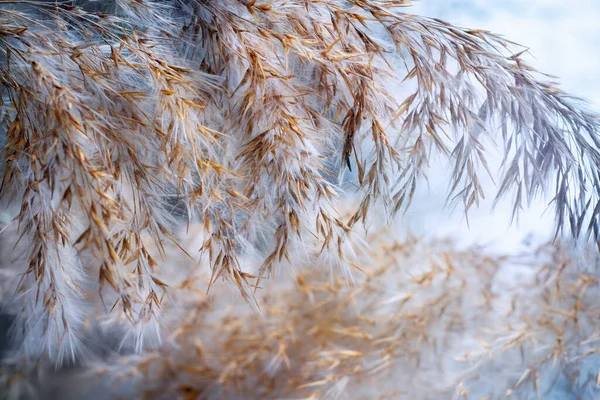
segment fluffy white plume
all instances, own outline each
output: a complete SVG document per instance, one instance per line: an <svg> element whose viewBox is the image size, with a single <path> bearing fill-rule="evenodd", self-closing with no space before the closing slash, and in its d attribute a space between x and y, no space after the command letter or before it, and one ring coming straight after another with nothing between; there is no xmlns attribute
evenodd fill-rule
<svg viewBox="0 0 600 400"><path fill-rule="evenodd" d="M485 396L485 384L475 382L475 371L491 375L513 347L538 342L543 346L521 347L528 366L515 381L511 371L496 381L499 389L516 391L538 378L546 364L537 362L537 353L557 341L552 360L586 359L579 344L573 352L561 343L589 339L592 322L578 319L587 296L552 299L538 272L495 293L504 263L459 257L462 269L455 274L433 262L419 262L414 275L402 276L411 269L377 273L378 260L364 259L356 238L375 203L390 217L407 207L433 153L453 162L449 198L469 209L484 196L478 174L487 168L485 142L496 143L505 156L496 198L513 193L515 213L526 200L550 192L556 211L556 234L568 227L575 238L598 240L600 223L600 126L597 116L586 111L581 102L561 92L520 59L517 46L489 32L456 28L445 22L403 13L408 1L342 0L173 0L58 1L0 0L0 134L3 153L0 199L6 210L2 228L3 305L16 316L15 347L10 369L32 371L31 365L61 364L107 352L138 354L108 366L123 370L122 361L138 372L146 364L159 380L141 374L140 391L159 381L167 399L182 387L161 384L170 377L171 349L190 349L197 335L213 335L210 352L222 347L214 364L197 359L211 386L208 397L239 391L228 386L233 373L246 390L267 390L269 395L334 397L361 380L393 365L408 382L434 378L414 365L439 368L442 378L412 394L421 398L463 389ZM219 285L218 305L226 305L221 279L233 282L245 302L232 301L234 317L246 323L232 331L227 318L213 316L216 325L204 333L202 320L210 311L195 309L193 319L180 319L190 305L209 301L193 291ZM316 277L332 279L327 289L283 288L260 289L282 263L303 271L308 262L320 267ZM273 378L286 369L295 373L270 387L254 384L260 375L244 375L246 363L218 359L250 354L245 334L281 344L267 361L272 348L259 349L249 363ZM558 268L549 279L594 293L596 275L583 279L574 271ZM331 318L340 318L339 338L319 346L319 328ZM474 370L449 367L450 357L471 348L478 336L484 345L467 354ZM483 317L461 296L482 291L490 295ZM336 284L338 275L366 290L353 312L348 309L354 288ZM363 200L347 214L347 195L358 190ZM532 316L557 310L561 326ZM525 293L540 299L538 306L520 299L522 289L535 282ZM185 332L162 343L166 326ZM251 316L245 303L266 313L263 320ZM281 313L272 312L263 296L272 296ZM318 298L336 307L320 315ZM591 386L581 377L572 384L582 391ZM497 333L480 336L475 332L484 325ZM404 318L397 302L412 308ZM271 329L283 329L279 338L269 337ZM116 343L99 348L105 337ZM434 278L442 270L448 279ZM394 282L407 288L387 288ZM292 342L297 354L287 354ZM458 316L441 316L448 309Z"/></svg>

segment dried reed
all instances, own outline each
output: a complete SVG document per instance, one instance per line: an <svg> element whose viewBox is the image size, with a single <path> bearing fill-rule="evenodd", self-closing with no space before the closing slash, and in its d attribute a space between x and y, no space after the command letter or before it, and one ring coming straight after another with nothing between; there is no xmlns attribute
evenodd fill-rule
<svg viewBox="0 0 600 400"><path fill-rule="evenodd" d="M234 311L244 324L221 319L216 363L234 363L223 369L192 356L191 367L204 371L208 383L220 382L223 391L245 386L280 396L296 394L326 396L339 390L355 376L365 377L390 363L392 358L422 351L416 346L428 342L428 324L445 324L440 329L454 329L450 318L430 319L436 309L443 313L456 294L442 292L427 314L388 321L362 334L377 314L378 288L367 278L357 292L335 280L327 287L304 275L298 289L272 294L257 290L281 263L295 264L301 247L317 248L328 261L323 267L341 266L346 273L360 265L353 261L352 233L359 221L367 222L375 200L390 216L407 207L431 155L436 152L452 161L450 198L470 209L484 196L478 173L488 168L483 140L491 137L505 154L496 198L513 193L515 214L524 202L542 193L551 194L556 210L556 235L566 227L575 235L599 239L600 211L598 119L577 100L565 94L524 63L513 44L489 32L457 28L445 22L403 13L409 1L339 0L173 0L60 1L0 0L0 132L3 154L0 200L10 214L1 261L10 259L5 286L17 294L6 301L18 318L19 356L35 361L45 354L57 365L86 351L87 314L129 322L138 352L146 346L144 340L166 322L162 299L181 296L166 286L174 270L175 247L183 251L181 226L202 226L201 242L191 252L202 250L211 269L209 287L222 278L235 283L246 302L259 309L263 294L281 300L262 304L267 322L248 317L244 306ZM564 309L560 325L531 321L528 332L553 332L563 340L563 325L580 321ZM183 329L181 344L188 351L206 311L199 310ZM357 187L365 196L349 217L341 206L349 187ZM271 377L266 387L254 385L250 373L254 368ZM589 288L593 284L563 277L570 286ZM534 380L538 369L533 365L521 381ZM475 277L487 272L480 262L473 262ZM505 344L512 347L532 337L525 334ZM355 308L349 301L356 295L366 296ZM544 298L546 286L530 289ZM205 389L192 380L191 392ZM554 359L570 354L560 349ZM258 265L246 261L260 256ZM240 359L255 354L248 364ZM326 327L339 326L337 333Z"/></svg>

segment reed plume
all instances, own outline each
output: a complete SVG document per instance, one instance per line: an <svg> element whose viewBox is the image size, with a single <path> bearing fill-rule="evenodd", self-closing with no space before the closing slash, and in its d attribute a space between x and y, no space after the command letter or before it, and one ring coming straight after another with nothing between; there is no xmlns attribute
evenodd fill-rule
<svg viewBox="0 0 600 400"><path fill-rule="evenodd" d="M240 330L219 319L218 345L233 359L257 350L252 369L260 365L272 379L286 363L299 384L273 382L267 393L288 397L295 393L325 397L345 387L338 379L312 385L311 380L330 367L334 376L378 371L379 365L357 356L364 337L340 334L348 343L320 349L310 347L322 333L319 327L339 313L358 319L339 328L351 333L357 321L366 326L378 298L362 300L356 315L347 310L351 290L336 283L326 290L304 276L298 289L272 295L283 303L283 317L269 311L261 285L280 268L298 268L309 260L322 268L317 277L340 274L349 280L363 269L355 258L356 236L380 208L390 217L407 208L432 156L446 157L452 164L449 198L469 210L485 196L479 175L486 172L498 180L496 199L512 194L515 212L536 196L551 195L556 215L556 238L567 228L576 239L597 241L600 234L599 121L581 101L564 93L522 60L520 47L490 32L455 27L443 21L404 13L408 0L302 0L159 0L63 1L0 0L0 135L3 152L0 201L4 208L2 229L3 305L15 318L16 358L34 362L44 357L57 365L90 352L89 325L111 326L133 350L159 347L165 326L179 326L185 346L202 326L205 310L181 326L175 315L183 284L177 280L184 271L192 276L210 268L205 291L223 280L231 282L250 306L267 314L266 322L252 321L241 302L233 312L250 321ZM377 360L396 358L404 345L386 344L388 329L410 335L400 319L377 327L365 350ZM208 381L228 386L230 368L200 365ZM494 145L505 155L501 170L496 176L485 161ZM307 310L307 296L314 291L320 300L334 302L327 310ZM297 340L287 325L314 324L316 330ZM362 198L349 214L346 207L351 192ZM309 361L288 361L288 347ZM250 385L257 375L247 381L242 367L240 385ZM245 342L248 332L256 332L256 341ZM367 278L365 291L378 292ZM263 358L273 349L278 348L269 362ZM193 236L195 248L182 244ZM536 375L533 366L522 380ZM159 376L170 376L158 365Z"/></svg>

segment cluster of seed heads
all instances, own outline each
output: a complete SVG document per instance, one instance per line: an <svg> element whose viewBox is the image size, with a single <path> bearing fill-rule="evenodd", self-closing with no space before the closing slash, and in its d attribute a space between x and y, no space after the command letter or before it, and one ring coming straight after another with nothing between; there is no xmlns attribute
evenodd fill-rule
<svg viewBox="0 0 600 400"><path fill-rule="evenodd" d="M566 227L575 235L598 239L600 223L600 122L575 99L565 94L523 62L513 44L489 32L457 28L445 22L404 13L409 1L342 0L156 0L66 1L0 0L0 129L2 149L0 201L15 211L13 257L19 272L14 300L27 357L49 354L52 359L75 358L85 329L85 314L100 301L106 312L130 321L140 348L147 328L161 322L163 299L171 295L166 279L173 269L173 247L189 254L180 243L181 227L202 226L202 241L194 251L202 251L211 270L209 286L222 279L233 281L246 301L260 309L256 294L262 279L271 276L279 264L297 262L291 258L301 246L316 246L329 264L351 269L358 267L347 249L353 230L370 219L374 203L391 216L407 207L433 153L452 162L450 198L469 209L484 197L479 173L489 169L486 160L489 141L506 155L498 179L498 198L512 193L516 210L536 196L551 192L556 213L556 234ZM340 205L348 191L357 189L363 198L348 217ZM252 253L263 257L257 269L244 266L245 255Z"/></svg>

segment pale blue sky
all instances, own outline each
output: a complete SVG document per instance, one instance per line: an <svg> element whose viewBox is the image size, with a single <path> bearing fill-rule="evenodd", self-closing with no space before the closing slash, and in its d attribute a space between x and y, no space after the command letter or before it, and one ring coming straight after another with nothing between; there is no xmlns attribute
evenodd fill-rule
<svg viewBox="0 0 600 400"><path fill-rule="evenodd" d="M534 66L542 71L560 77L561 86L569 92L588 99L600 109L600 20L600 0L423 0L414 2L414 6L408 10L419 14L441 18L460 26L471 28L487 29L530 48L528 59Z"/></svg>

